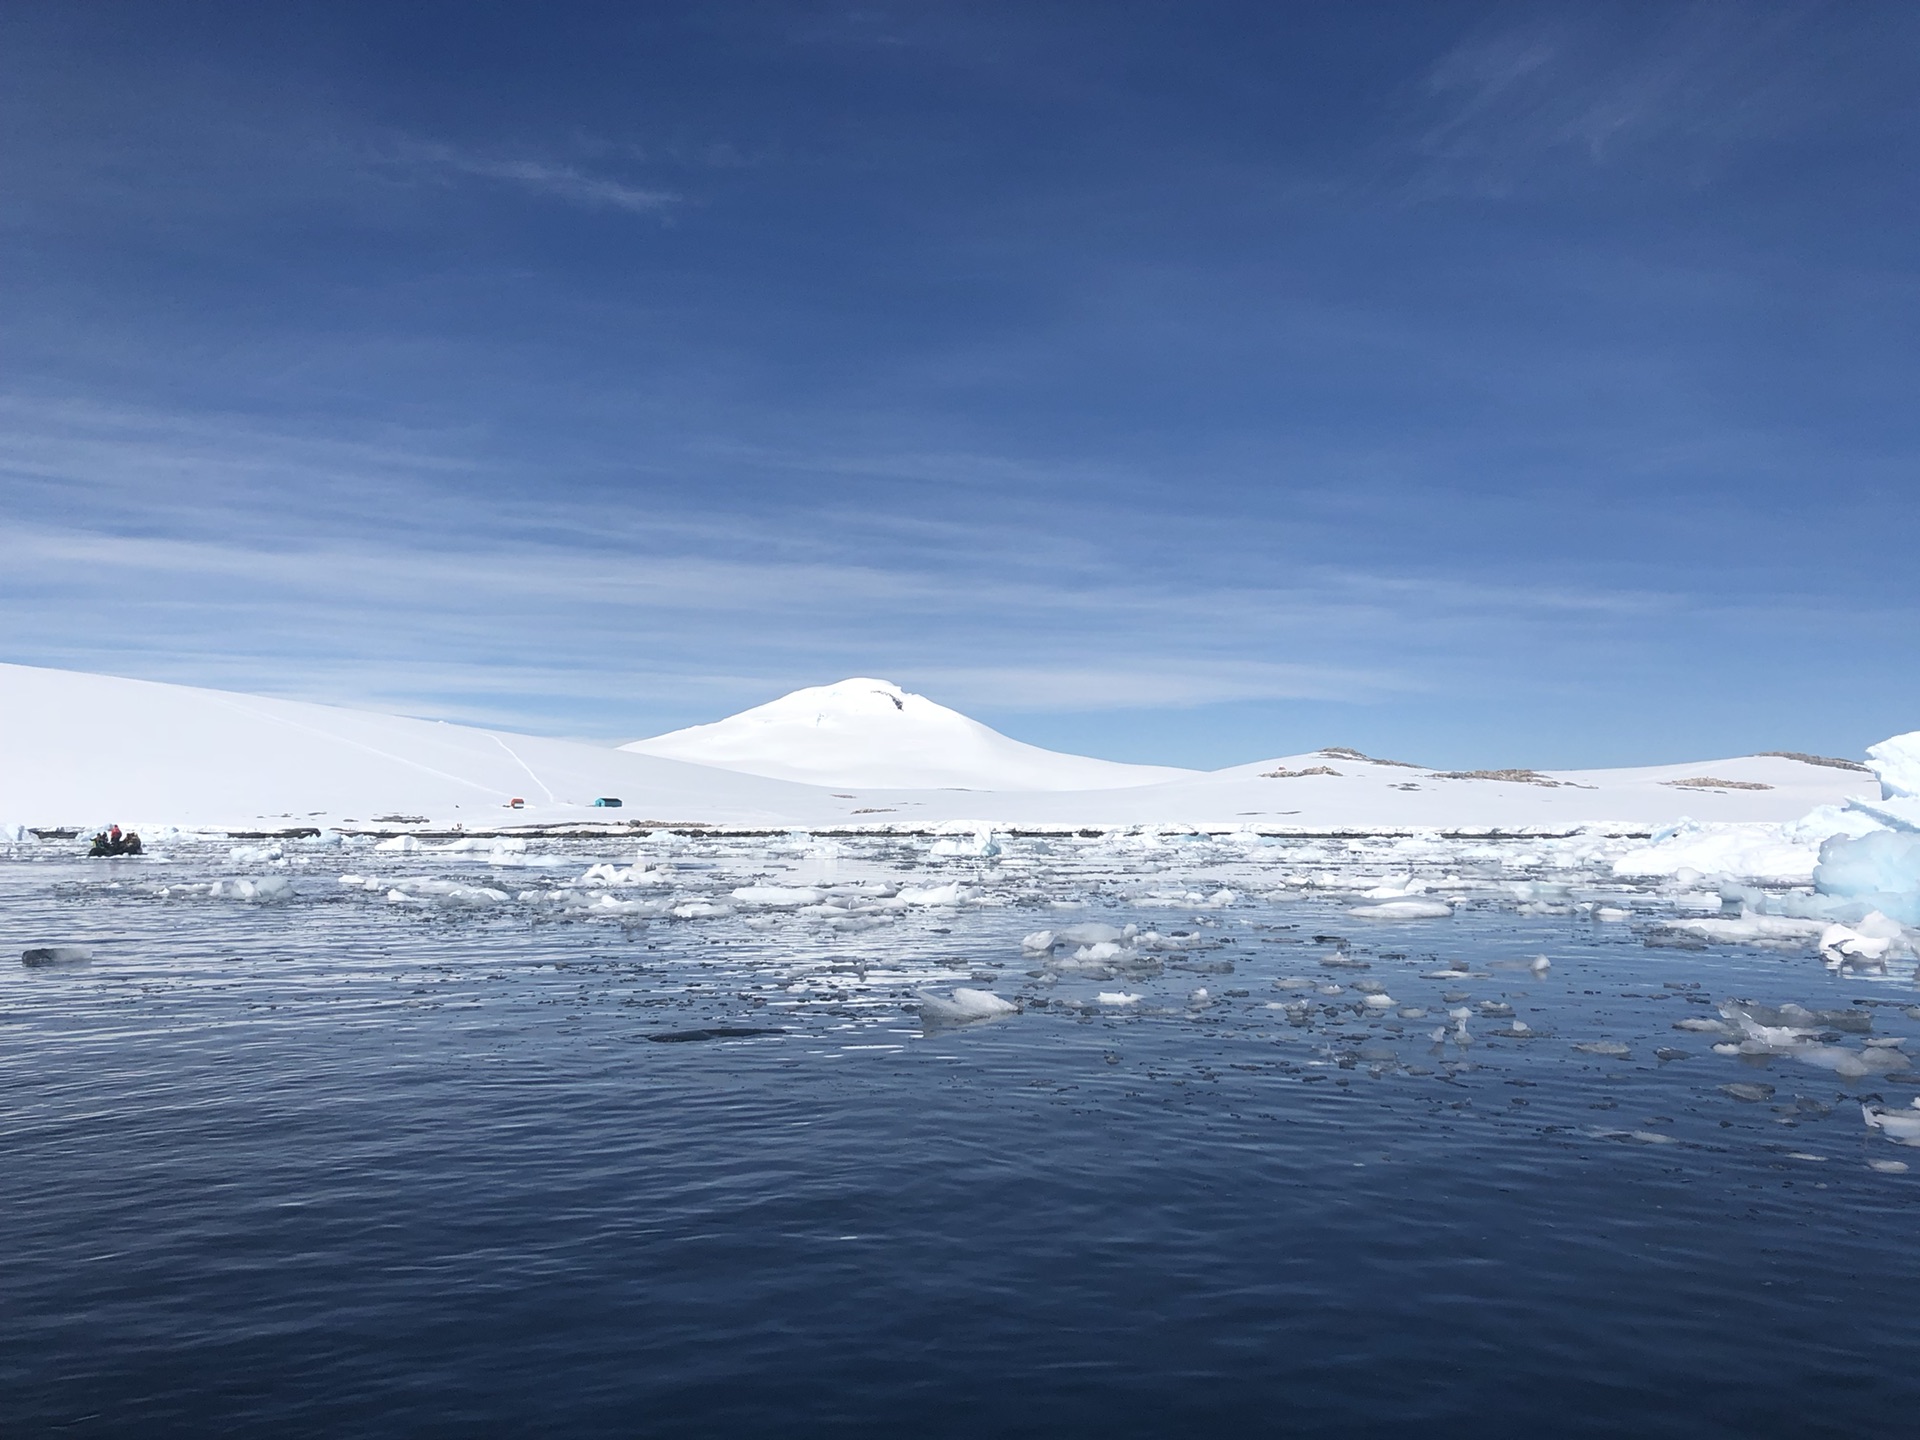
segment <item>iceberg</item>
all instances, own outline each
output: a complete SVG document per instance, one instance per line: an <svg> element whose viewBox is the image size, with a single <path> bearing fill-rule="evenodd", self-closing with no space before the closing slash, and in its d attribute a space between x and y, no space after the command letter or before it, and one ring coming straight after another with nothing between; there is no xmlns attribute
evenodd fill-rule
<svg viewBox="0 0 1920 1440"><path fill-rule="evenodd" d="M1884 800L1920 798L1920 731L1912 731L1888 739L1867 748L1868 764L1880 782Z"/></svg>
<svg viewBox="0 0 1920 1440"><path fill-rule="evenodd" d="M1881 830L1857 837L1834 835L1822 844L1813 877L1815 891L1822 895L1860 901L1904 925L1920 925L1920 834L1891 830Z"/></svg>
<svg viewBox="0 0 1920 1440"><path fill-rule="evenodd" d="M1850 807L1892 829L1920 834L1920 730L1895 736L1868 747L1868 766L1880 782L1881 796L1877 802L1856 798L1849 801Z"/></svg>

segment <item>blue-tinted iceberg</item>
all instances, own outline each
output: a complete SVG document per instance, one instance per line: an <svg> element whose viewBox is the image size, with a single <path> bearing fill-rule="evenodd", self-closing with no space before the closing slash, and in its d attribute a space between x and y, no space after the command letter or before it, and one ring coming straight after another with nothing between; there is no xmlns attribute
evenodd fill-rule
<svg viewBox="0 0 1920 1440"><path fill-rule="evenodd" d="M1821 846L1820 859L1812 878L1819 894L1861 901L1906 925L1920 925L1920 833L1883 830L1856 837L1834 835Z"/></svg>

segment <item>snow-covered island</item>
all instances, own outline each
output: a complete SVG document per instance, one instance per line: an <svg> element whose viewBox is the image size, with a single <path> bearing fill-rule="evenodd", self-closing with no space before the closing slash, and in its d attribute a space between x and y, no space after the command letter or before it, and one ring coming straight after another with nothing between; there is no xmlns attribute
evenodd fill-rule
<svg viewBox="0 0 1920 1440"><path fill-rule="evenodd" d="M1724 757L1632 769L1447 771L1335 747L1207 772L1111 762L1035 748L883 680L859 678L802 690L734 717L614 748L299 702L44 668L0 665L0 833L18 845L75 834L116 822L148 832L536 835L574 829L937 833L986 854L996 832L1168 832L1247 837L1407 836L1433 843L1511 837L1602 858L1614 875L1695 883L1704 878L1816 890L1772 902L1778 921L1864 921L1869 911L1920 925L1920 731L1875 745L1864 762L1784 753Z"/></svg>

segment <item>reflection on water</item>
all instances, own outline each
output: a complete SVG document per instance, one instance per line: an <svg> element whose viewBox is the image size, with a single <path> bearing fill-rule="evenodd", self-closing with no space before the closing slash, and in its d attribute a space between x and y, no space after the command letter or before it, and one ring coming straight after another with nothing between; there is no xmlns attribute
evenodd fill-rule
<svg viewBox="0 0 1920 1440"><path fill-rule="evenodd" d="M1006 843L996 856L932 857L923 841L655 841L651 851L252 853L180 843L150 865L85 866L36 854L0 866L8 954L0 966L0 1196L8 1226L0 1401L9 1433L842 1431L1153 1433L1202 1424L1304 1433L1755 1433L1790 1415L1813 1432L1890 1421L1914 1403L1910 1140L1920 1140L1911 970L1830 968L1808 950L1723 947L1662 923L1696 901L1607 884L1597 869L1499 889L1447 855L1449 918L1354 916L1392 898L1272 883L1318 864L1306 850ZM85 950L29 967L25 949Z"/></svg>

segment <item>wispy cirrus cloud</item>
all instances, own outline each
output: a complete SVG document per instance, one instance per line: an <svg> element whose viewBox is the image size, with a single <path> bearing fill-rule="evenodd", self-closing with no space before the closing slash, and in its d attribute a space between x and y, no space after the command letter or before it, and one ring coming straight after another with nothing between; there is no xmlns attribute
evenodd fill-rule
<svg viewBox="0 0 1920 1440"><path fill-rule="evenodd" d="M1694 175L1730 144L1787 130L1804 120L1814 97L1807 87L1799 51L1815 36L1833 33L1834 11L1798 2L1755 7L1695 2L1637 13L1543 6L1518 23L1483 25L1437 59L1423 77L1408 140L1422 167L1414 188L1422 194L1471 193L1497 197L1509 194L1543 167L1572 159L1602 167L1659 145L1659 163Z"/></svg>
<svg viewBox="0 0 1920 1440"><path fill-rule="evenodd" d="M494 153L417 140L395 146L391 159L405 168L446 178L465 176L515 187L526 193L589 209L614 210L640 215L658 215L683 203L684 197L675 191L638 184L550 158Z"/></svg>

